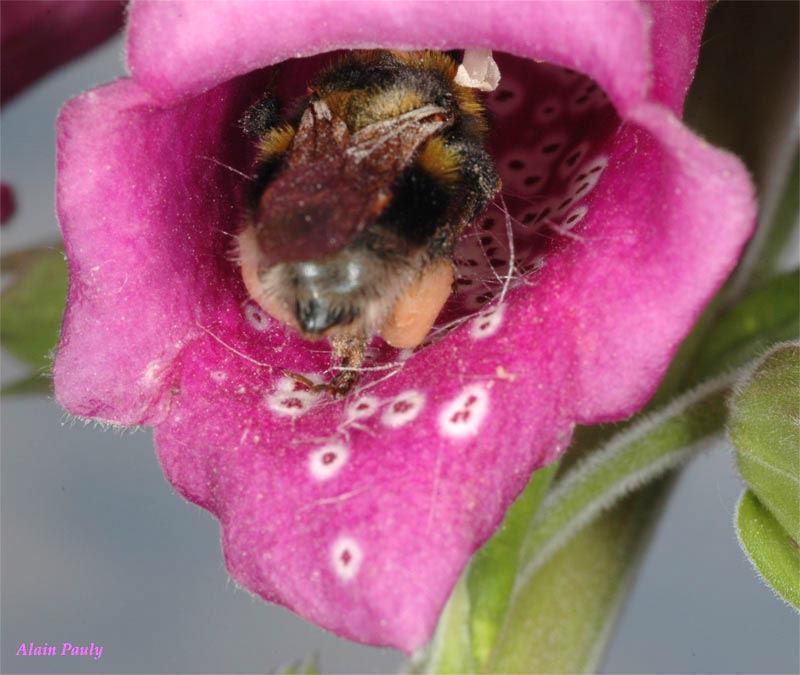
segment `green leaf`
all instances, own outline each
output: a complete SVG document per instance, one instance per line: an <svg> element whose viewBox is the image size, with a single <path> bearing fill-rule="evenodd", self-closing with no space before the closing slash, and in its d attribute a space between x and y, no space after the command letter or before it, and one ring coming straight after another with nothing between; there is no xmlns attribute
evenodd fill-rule
<svg viewBox="0 0 800 675"><path fill-rule="evenodd" d="M750 490L745 490L739 502L736 515L736 527L740 545L763 580L784 600L796 609L800 609L800 552L797 541L791 538L781 525Z"/></svg>
<svg viewBox="0 0 800 675"><path fill-rule="evenodd" d="M760 501L796 541L800 540L800 344L784 344L776 347L764 356L749 375L739 384L731 401L730 439L737 451L737 463L744 479Z"/></svg>
<svg viewBox="0 0 800 675"><path fill-rule="evenodd" d="M0 343L12 354L38 371L43 371L49 367L49 356L57 343L67 290L67 274L62 248L51 246L16 253L2 258L3 271L12 273L12 280L3 292L1 297L3 310L0 316Z"/></svg>
<svg viewBox="0 0 800 675"><path fill-rule="evenodd" d="M479 668L489 656L506 609L513 586L518 566L519 551L523 538L551 483L557 467L556 463L535 472L524 491L510 508L500 529L473 558L468 570L467 583L471 606L470 628L473 655Z"/></svg>

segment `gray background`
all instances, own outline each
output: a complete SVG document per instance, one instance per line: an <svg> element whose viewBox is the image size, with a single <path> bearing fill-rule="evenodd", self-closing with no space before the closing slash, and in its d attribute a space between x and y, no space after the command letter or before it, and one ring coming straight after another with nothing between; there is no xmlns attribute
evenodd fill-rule
<svg viewBox="0 0 800 675"><path fill-rule="evenodd" d="M295 658L316 651L325 672L394 672L403 661L396 652L363 647L338 639L282 609L253 598L229 582L220 554L217 526L209 515L175 496L157 466L150 432L110 432L70 422L53 401L33 397L3 399L1 415L2 581L2 672L98 672L121 673L268 672ZM792 673L798 671L798 617L759 583L738 547L732 526L733 509L741 489L726 448L720 446L695 459L683 476L647 555L604 666L607 673ZM61 103L82 89L122 76L119 39L38 84L2 110L2 175L17 191L20 212L2 234L4 251L53 240L59 235L53 212L54 157L53 120ZM14 655L20 642L101 643L105 650L101 661L78 658L21 658ZM4 354L2 381L13 380L25 370Z"/></svg>

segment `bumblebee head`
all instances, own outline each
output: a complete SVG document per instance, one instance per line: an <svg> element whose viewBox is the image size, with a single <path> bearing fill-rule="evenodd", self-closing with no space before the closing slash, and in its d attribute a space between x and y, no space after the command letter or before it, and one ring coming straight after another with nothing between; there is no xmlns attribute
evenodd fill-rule
<svg viewBox="0 0 800 675"><path fill-rule="evenodd" d="M305 336L310 338L321 337L338 329L346 329L362 314L362 306L373 282L370 278L369 269L358 260L359 256L345 253L327 261L303 262L286 265L279 272L282 278L280 282L294 299L293 309L297 325Z"/></svg>
<svg viewBox="0 0 800 675"><path fill-rule="evenodd" d="M408 243L390 233L369 231L352 244L334 255L319 259L271 264L263 257L254 227L248 227L239 236L239 256L244 281L250 296L273 317L299 331L307 340L340 335L375 335L385 325L398 298L417 276L421 265L421 251L410 250Z"/></svg>

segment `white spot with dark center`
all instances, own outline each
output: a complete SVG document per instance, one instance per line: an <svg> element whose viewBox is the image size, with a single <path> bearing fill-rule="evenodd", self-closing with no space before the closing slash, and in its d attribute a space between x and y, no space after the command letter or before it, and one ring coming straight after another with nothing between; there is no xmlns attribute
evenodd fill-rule
<svg viewBox="0 0 800 675"><path fill-rule="evenodd" d="M572 180L570 191L567 196L572 196L574 201L581 199L587 195L594 189L607 165L608 161L607 157L600 156L595 158L580 168L578 172Z"/></svg>
<svg viewBox="0 0 800 675"><path fill-rule="evenodd" d="M305 414L314 404L321 394L309 390L304 384L292 378L284 376L277 381L275 391L267 395L265 399L267 406L278 415L295 418ZM315 384L319 383L319 376L315 374L305 376Z"/></svg>
<svg viewBox="0 0 800 675"><path fill-rule="evenodd" d="M475 318L471 320L470 327L470 334L473 339L481 339L489 337L495 334L502 324L505 308L505 304L497 304L497 305L481 313Z"/></svg>
<svg viewBox="0 0 800 675"><path fill-rule="evenodd" d="M218 383L226 382L228 376L225 371L216 370L210 372L211 379Z"/></svg>
<svg viewBox="0 0 800 675"><path fill-rule="evenodd" d="M555 200L554 201L553 215L557 217L562 215L574 204L576 197L570 194L566 194Z"/></svg>
<svg viewBox="0 0 800 675"><path fill-rule="evenodd" d="M361 547L357 541L351 537L347 536L341 536L334 541L330 551L333 569L337 576L343 581L350 581L357 575L363 560L363 553Z"/></svg>
<svg viewBox="0 0 800 675"><path fill-rule="evenodd" d="M548 124L561 116L563 109L563 103L556 97L549 97L537 106L535 110L534 115L537 124L542 125Z"/></svg>
<svg viewBox="0 0 800 675"><path fill-rule="evenodd" d="M571 211L563 220L559 228L560 231L564 232L572 229L584 219L589 209L585 206L579 206Z"/></svg>
<svg viewBox="0 0 800 675"><path fill-rule="evenodd" d="M541 202L539 213L534 223L542 223L546 225L552 223L552 219L555 214L559 204L564 200L561 199L551 198Z"/></svg>
<svg viewBox="0 0 800 675"><path fill-rule="evenodd" d="M550 179L552 158L539 155L539 146L529 148L523 153L515 153L507 155L503 164L499 165L503 182L510 189L513 194L525 197L529 197L541 194Z"/></svg>
<svg viewBox="0 0 800 675"><path fill-rule="evenodd" d="M573 115L579 115L594 107L601 91L598 85L587 78L579 82L578 86L575 87L570 97L568 108L569 113Z"/></svg>
<svg viewBox="0 0 800 675"><path fill-rule="evenodd" d="M347 421L353 421L367 418L373 415L379 407L381 402L379 398L369 395L362 395L348 405L345 413Z"/></svg>
<svg viewBox="0 0 800 675"><path fill-rule="evenodd" d="M381 417L383 424L391 428L398 428L412 422L420 414L425 402L425 395L421 392L414 390L408 390L398 395L389 402L386 406Z"/></svg>
<svg viewBox="0 0 800 675"><path fill-rule="evenodd" d="M470 385L463 390L449 403L444 406L439 416L439 427L441 435L452 438L462 438L476 435L489 410L489 393L482 385Z"/></svg>
<svg viewBox="0 0 800 675"><path fill-rule="evenodd" d="M328 480L336 475L346 463L349 456L349 451L347 447L338 443L332 443L323 446L310 453L308 460L308 464L309 470L313 478L319 481L324 481Z"/></svg>
<svg viewBox="0 0 800 675"><path fill-rule="evenodd" d="M535 207L530 207L525 209L519 214L518 219L521 224L525 226L532 226L536 221L539 214L539 208Z"/></svg>
<svg viewBox="0 0 800 675"><path fill-rule="evenodd" d="M269 325L269 319L267 315L259 306L252 302L247 302L244 306L244 315L249 324L258 331L261 332L265 331Z"/></svg>
<svg viewBox="0 0 800 675"><path fill-rule="evenodd" d="M524 98L525 88L515 80L504 74L501 85L487 96L487 102L488 106L494 115L498 117L505 117L511 115L522 105Z"/></svg>
<svg viewBox="0 0 800 675"><path fill-rule="evenodd" d="M508 172L517 173L525 171L528 163L528 157L525 153L515 152L507 154L499 163L499 165L504 172Z"/></svg>
<svg viewBox="0 0 800 675"><path fill-rule="evenodd" d="M496 214L494 215L486 215L480 220L479 225L479 229L483 231L492 231L497 229L499 224L499 218Z"/></svg>
<svg viewBox="0 0 800 675"><path fill-rule="evenodd" d="M576 146L572 147L565 153L564 157L559 166L558 171L558 175L562 180L567 178L574 173L588 152L590 147L589 143L584 141Z"/></svg>
<svg viewBox="0 0 800 675"><path fill-rule="evenodd" d="M561 155L569 140L568 135L563 131L557 131L545 135L537 144L535 152L537 158L551 162L558 158Z"/></svg>
<svg viewBox="0 0 800 675"><path fill-rule="evenodd" d="M465 310L469 312L474 312L483 309L493 296L492 292L488 292L478 289L479 290L466 293L462 304Z"/></svg>
<svg viewBox="0 0 800 675"><path fill-rule="evenodd" d="M588 163L580 169L590 175L600 175L604 171L608 164L608 157L604 155L598 155L588 162Z"/></svg>
<svg viewBox="0 0 800 675"><path fill-rule="evenodd" d="M306 413L313 405L316 396L308 392L282 392L278 391L266 397L267 406L274 412L279 415L293 418L298 417Z"/></svg>

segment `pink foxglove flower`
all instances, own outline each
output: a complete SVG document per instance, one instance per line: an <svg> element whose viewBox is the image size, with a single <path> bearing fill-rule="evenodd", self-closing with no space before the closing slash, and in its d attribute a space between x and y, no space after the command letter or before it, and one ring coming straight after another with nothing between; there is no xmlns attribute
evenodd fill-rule
<svg viewBox="0 0 800 675"><path fill-rule="evenodd" d="M74 415L121 425L153 425L162 468L178 492L219 518L227 567L239 584L347 638L411 651L428 640L447 596L471 554L490 536L535 469L558 457L567 446L574 426L624 418L647 402L691 324L732 270L754 225L754 193L740 161L695 137L680 121L683 100L693 74L706 5L679 3L240 2L140 2L131 9L127 54L131 77L88 92L67 104L59 120L58 209L71 275L68 305L55 370L56 397ZM503 180L503 196L466 235L457 253L458 289L426 345L412 353L397 352L376 340L358 390L342 402L311 394L283 375L283 369L318 377L329 365L325 347L305 342L270 318L248 298L230 251L254 150L237 128L237 119L270 85L285 102L301 92L327 51L378 46L396 48L492 48L501 74L500 86L487 97L494 123L490 146Z"/></svg>

